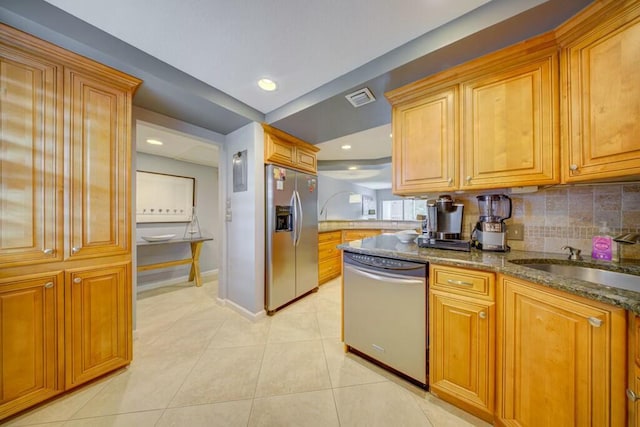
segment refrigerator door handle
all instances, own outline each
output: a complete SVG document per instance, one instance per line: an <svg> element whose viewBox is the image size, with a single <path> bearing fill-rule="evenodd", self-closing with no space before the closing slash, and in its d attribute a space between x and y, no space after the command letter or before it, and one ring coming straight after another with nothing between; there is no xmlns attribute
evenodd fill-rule
<svg viewBox="0 0 640 427"><path fill-rule="evenodd" d="M295 246L299 246L300 239L302 234L303 218L302 203L299 194L297 190L295 190L294 193L296 200L296 218L294 223L296 228L296 235Z"/></svg>
<svg viewBox="0 0 640 427"><path fill-rule="evenodd" d="M290 203L290 204L292 208L292 218L293 224L291 235L293 246L296 246L298 238L297 233L297 224L298 220L297 213L297 203L296 194L295 189L291 196Z"/></svg>

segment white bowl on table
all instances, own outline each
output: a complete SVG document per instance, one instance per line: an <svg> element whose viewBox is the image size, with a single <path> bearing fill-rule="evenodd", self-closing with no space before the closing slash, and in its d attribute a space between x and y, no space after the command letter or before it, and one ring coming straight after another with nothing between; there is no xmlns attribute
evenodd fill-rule
<svg viewBox="0 0 640 427"><path fill-rule="evenodd" d="M167 234L163 235L147 236L142 236L142 239L148 242L156 242L167 241L175 237L177 235L173 234Z"/></svg>

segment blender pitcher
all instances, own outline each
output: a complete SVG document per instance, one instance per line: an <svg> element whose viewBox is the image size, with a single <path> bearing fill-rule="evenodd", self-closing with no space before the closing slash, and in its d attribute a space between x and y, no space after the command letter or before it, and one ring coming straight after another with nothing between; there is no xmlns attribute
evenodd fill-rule
<svg viewBox="0 0 640 427"><path fill-rule="evenodd" d="M512 202L508 196L502 194L500 195L483 195L477 196L480 216L480 222L491 222L496 223L511 218Z"/></svg>

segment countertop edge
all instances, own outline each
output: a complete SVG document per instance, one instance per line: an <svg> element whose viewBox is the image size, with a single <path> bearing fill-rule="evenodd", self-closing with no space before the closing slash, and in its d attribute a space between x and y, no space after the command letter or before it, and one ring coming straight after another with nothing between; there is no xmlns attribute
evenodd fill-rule
<svg viewBox="0 0 640 427"><path fill-rule="evenodd" d="M525 280L540 285L631 311L635 314L640 315L640 292L614 288L608 286L562 276L530 268L510 262L514 259L552 259L565 262L568 258L563 254L517 251L503 253L491 252L483 252L472 248L472 253L435 249L419 248L415 243L405 244L400 243L394 236L386 236L392 238L393 248L386 247L382 242L385 236L377 236L361 240L337 245L338 249L349 252L443 265L494 272ZM623 267L625 271L633 274L640 275L640 263L632 263L630 267ZM621 271L613 264L594 261L598 268Z"/></svg>

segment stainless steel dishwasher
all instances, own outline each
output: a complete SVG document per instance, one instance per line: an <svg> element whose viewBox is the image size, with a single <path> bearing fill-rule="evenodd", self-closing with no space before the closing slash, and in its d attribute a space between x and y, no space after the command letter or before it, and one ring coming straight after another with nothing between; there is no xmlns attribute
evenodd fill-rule
<svg viewBox="0 0 640 427"><path fill-rule="evenodd" d="M344 252L343 290L344 318L344 342L350 349L369 357L407 376L425 386L428 384L427 289L427 264L368 255Z"/></svg>

